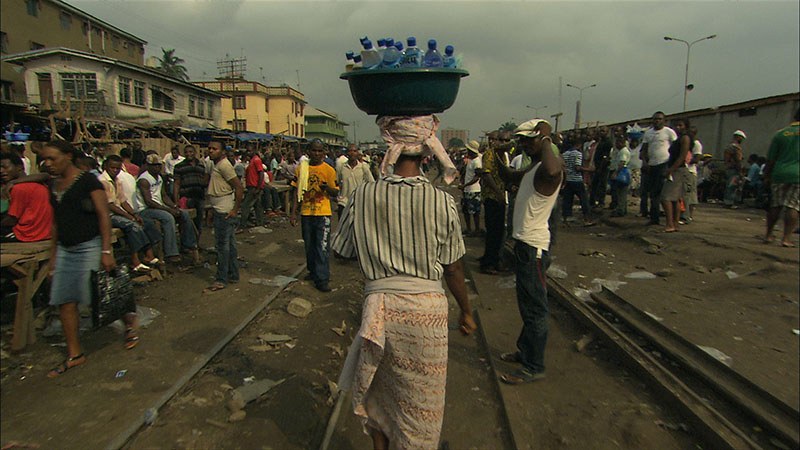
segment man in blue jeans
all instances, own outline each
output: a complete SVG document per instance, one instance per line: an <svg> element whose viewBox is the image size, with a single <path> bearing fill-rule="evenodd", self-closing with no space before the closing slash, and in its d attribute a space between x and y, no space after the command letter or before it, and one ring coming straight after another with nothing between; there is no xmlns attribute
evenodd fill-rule
<svg viewBox="0 0 800 450"><path fill-rule="evenodd" d="M180 255L176 235L176 222L181 225L181 244L184 250L191 252L196 263L199 259L197 251L197 234L193 223L187 212L178 208L167 193L164 179L161 175L162 163L157 154L149 154L146 158L145 170L139 175L134 203L134 209L143 219L156 221L160 222L163 234L163 250L168 261L175 263L180 263Z"/></svg>
<svg viewBox="0 0 800 450"><path fill-rule="evenodd" d="M238 255L234 234L238 223L238 214L241 206L243 195L243 189L240 181L232 165L226 156L224 142L217 140L213 140L209 143L208 150L209 157L214 163L207 191L207 201L213 207L215 240L217 256L217 272L215 282L204 290L204 292L212 292L224 289L229 282L234 283L239 282L239 275L237 259Z"/></svg>
<svg viewBox="0 0 800 450"><path fill-rule="evenodd" d="M517 299L523 326L517 341L517 351L501 354L501 360L519 364L523 366L515 371L503 374L500 381L513 385L536 381L545 378L544 354L548 332L548 315L546 273L550 263L549 253L551 238L548 222L551 212L556 204L563 177L564 165L550 138L551 126L546 120L534 119L521 124L514 132L519 139L518 146L531 157L532 163L527 170L519 171L501 170L508 181L519 185L514 210L513 225L515 244L514 249Z"/></svg>

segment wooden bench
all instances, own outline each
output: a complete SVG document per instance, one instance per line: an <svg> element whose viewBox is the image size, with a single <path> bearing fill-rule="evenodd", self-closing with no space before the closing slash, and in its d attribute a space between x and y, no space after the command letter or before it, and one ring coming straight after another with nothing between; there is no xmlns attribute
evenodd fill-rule
<svg viewBox="0 0 800 450"><path fill-rule="evenodd" d="M33 308L32 299L44 280L48 275L48 267L51 256L51 240L29 243L3 243L0 255L0 265L14 277L13 281L18 289L14 322L13 336L11 346L12 352L18 352L36 341L33 324Z"/></svg>
<svg viewBox="0 0 800 450"><path fill-rule="evenodd" d="M284 198L284 210L287 215L289 214L291 205L290 200L291 186L287 184L280 182L270 182L269 186L275 189L279 194L283 192Z"/></svg>

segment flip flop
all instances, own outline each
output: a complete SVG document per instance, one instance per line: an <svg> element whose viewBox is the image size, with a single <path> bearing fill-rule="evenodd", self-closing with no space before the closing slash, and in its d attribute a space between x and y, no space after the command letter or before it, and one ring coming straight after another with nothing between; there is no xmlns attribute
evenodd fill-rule
<svg viewBox="0 0 800 450"><path fill-rule="evenodd" d="M149 261L145 261L144 264L152 266L156 265L160 263L160 260L157 258L153 258L153 259Z"/></svg>
<svg viewBox="0 0 800 450"><path fill-rule="evenodd" d="M792 248L796 246L792 243L790 242L781 242L781 247Z"/></svg>
<svg viewBox="0 0 800 450"><path fill-rule="evenodd" d="M152 268L144 264L141 263L132 269L135 272L148 272L152 270Z"/></svg>
<svg viewBox="0 0 800 450"><path fill-rule="evenodd" d="M500 359L505 362L514 363L520 363L522 362L520 352L518 351L514 351L516 352L511 352L503 353L500 355Z"/></svg>
<svg viewBox="0 0 800 450"><path fill-rule="evenodd" d="M220 290L225 289L226 286L223 284L218 282L209 286L203 290L203 293L212 293Z"/></svg>
<svg viewBox="0 0 800 450"><path fill-rule="evenodd" d="M68 358L58 366L52 369L48 374L48 378L55 378L63 374L70 369L84 364L88 361L85 356L82 352L81 354Z"/></svg>
<svg viewBox="0 0 800 450"><path fill-rule="evenodd" d="M132 328L128 328L125 333L124 347L128 350L132 349L138 345L139 339L138 335L136 330Z"/></svg>
<svg viewBox="0 0 800 450"><path fill-rule="evenodd" d="M511 385L518 385L538 381L544 379L546 375L542 372L540 373L535 373L525 368L521 368L511 373L506 373L500 376L501 382Z"/></svg>

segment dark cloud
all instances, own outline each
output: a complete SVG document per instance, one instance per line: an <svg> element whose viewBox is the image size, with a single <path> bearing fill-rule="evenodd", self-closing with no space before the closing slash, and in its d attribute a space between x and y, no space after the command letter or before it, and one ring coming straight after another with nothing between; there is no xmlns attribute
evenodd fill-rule
<svg viewBox="0 0 800 450"><path fill-rule="evenodd" d="M457 104L442 116L444 126L470 129L473 135L513 118L520 122L534 114L527 106L549 105L540 115L556 113L559 103L559 75L565 83L599 86L584 91L583 119L608 122L649 115L657 108L669 112L680 111L686 49L683 44L663 41L664 34L690 40L717 33L718 38L692 47L689 81L697 86L689 95L689 109L700 108L800 90L798 2L587 2L368 2L113 2L75 2L76 6L149 41L148 55L159 55L159 47L175 48L178 55L186 59L192 79L212 78L217 72L215 61L227 54L248 56L248 78L259 80L262 72L267 82L296 85L299 71L300 87L312 105L340 114L346 120L358 121L358 138L377 136L372 120L354 107L345 82L338 79L346 50L356 50L360 36L404 38L413 34L422 43L433 36L442 45L453 44L471 75L464 79ZM563 86L561 100L565 123L572 124L577 91Z"/></svg>

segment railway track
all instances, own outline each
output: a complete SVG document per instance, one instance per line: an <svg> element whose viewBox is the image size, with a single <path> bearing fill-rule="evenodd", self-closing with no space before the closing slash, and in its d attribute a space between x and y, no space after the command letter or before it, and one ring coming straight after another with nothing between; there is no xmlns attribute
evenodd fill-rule
<svg viewBox="0 0 800 450"><path fill-rule="evenodd" d="M668 403L685 416L690 425L690 432L697 435L715 449L739 449L800 448L800 415L797 410L756 385L609 290L592 295L593 302L582 302L556 280L551 279L549 292L552 299L563 305L621 355L626 363L657 390Z"/></svg>

